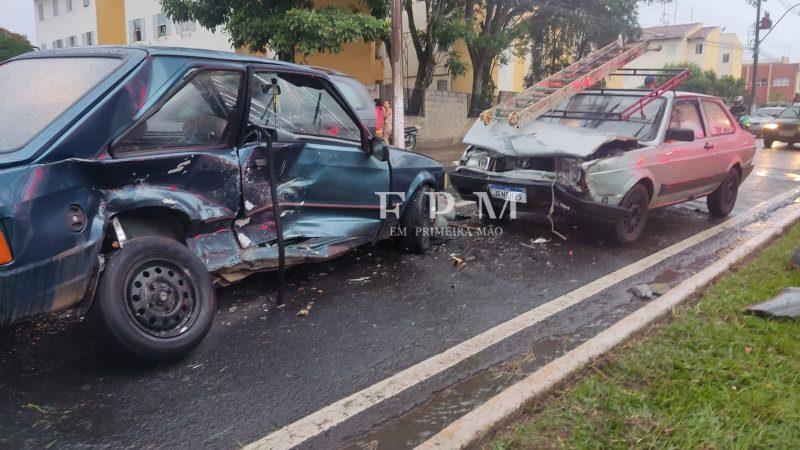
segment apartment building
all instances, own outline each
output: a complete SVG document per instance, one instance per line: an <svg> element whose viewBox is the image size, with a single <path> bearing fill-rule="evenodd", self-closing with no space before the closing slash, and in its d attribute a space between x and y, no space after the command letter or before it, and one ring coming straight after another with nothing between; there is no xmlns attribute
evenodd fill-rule
<svg viewBox="0 0 800 450"><path fill-rule="evenodd" d="M654 27L643 29L643 38L651 39L653 47L660 46L662 51L649 52L628 64L625 68L661 68L668 64L695 63L704 70L711 70L719 77L731 75L739 79L741 75L743 56L743 47L736 33L725 33L719 26L705 26L701 23L691 23L678 25ZM609 87L630 89L639 87L643 84L643 80L636 77L609 77L607 83Z"/></svg>
<svg viewBox="0 0 800 450"><path fill-rule="evenodd" d="M756 82L756 105L762 105L768 102L777 103L789 102L793 100L796 94L800 93L800 63L790 63L789 58L785 56L776 61L763 61L758 64L758 78ZM751 84L753 68L752 61L742 66L742 76L746 81L746 85L749 91Z"/></svg>
<svg viewBox="0 0 800 450"><path fill-rule="evenodd" d="M37 30L36 35L37 45L44 50L48 49L95 45L112 45L131 44L171 46L233 51L228 35L220 30L213 32L200 26L196 22L177 23L169 20L162 11L158 0L34 0Z"/></svg>

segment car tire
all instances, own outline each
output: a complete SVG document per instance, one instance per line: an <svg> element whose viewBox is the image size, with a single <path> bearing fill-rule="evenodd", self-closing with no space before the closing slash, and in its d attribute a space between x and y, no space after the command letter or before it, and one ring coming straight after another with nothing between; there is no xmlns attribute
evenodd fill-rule
<svg viewBox="0 0 800 450"><path fill-rule="evenodd" d="M771 148L775 141L773 139L765 138L764 141L764 148Z"/></svg>
<svg viewBox="0 0 800 450"><path fill-rule="evenodd" d="M733 167L729 172L723 181L712 194L707 197L707 206L712 216L719 217L724 217L728 216L734 207L738 196L738 189L740 181L739 171Z"/></svg>
<svg viewBox="0 0 800 450"><path fill-rule="evenodd" d="M416 136L412 134L406 140L406 149L409 150L413 150L417 144L417 140Z"/></svg>
<svg viewBox="0 0 800 450"><path fill-rule="evenodd" d="M620 206L631 210L627 216L615 224L613 231L613 237L616 243L622 246L627 246L637 241L641 235L645 227L649 213L650 193L646 186L642 184L637 184L630 189L623 198L619 205Z"/></svg>
<svg viewBox="0 0 800 450"><path fill-rule="evenodd" d="M404 249L412 253L421 254L429 250L431 246L431 238L430 231L434 225L434 220L430 218L429 202L430 198L429 193L433 193L434 189L430 186L424 185L417 190L408 206L401 223L404 233L401 243Z"/></svg>
<svg viewBox="0 0 800 450"><path fill-rule="evenodd" d="M178 358L197 346L210 330L216 310L216 300L211 278L203 262L185 246L171 239L159 236L148 236L128 240L122 248L109 254L98 284L97 296L92 306L92 314L101 332L115 348L136 359L156 361L166 361Z"/></svg>

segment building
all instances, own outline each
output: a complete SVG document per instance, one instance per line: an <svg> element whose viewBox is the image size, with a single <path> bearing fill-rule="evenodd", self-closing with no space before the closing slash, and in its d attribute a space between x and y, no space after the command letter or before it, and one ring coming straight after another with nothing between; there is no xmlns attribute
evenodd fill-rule
<svg viewBox="0 0 800 450"><path fill-rule="evenodd" d="M740 77L742 72L743 48L738 36L734 33L726 33L719 27L713 26L705 27L700 23L688 24L647 28L643 29L642 37L650 39L654 46L661 46L661 51L650 51L626 66L626 68L661 68L668 64L693 63L698 65L704 70L712 70L718 77L729 76ZM643 80L636 77L608 77L607 86L614 88L637 88L643 84Z"/></svg>
<svg viewBox="0 0 800 450"><path fill-rule="evenodd" d="M212 32L194 22L176 23L168 19L162 11L158 0L34 0L37 30L35 39L42 50L57 48L96 45L110 45L133 44L174 46L233 51L228 35L221 31Z"/></svg>
<svg viewBox="0 0 800 450"><path fill-rule="evenodd" d="M783 57L779 60L774 62L765 61L758 64L758 77L756 85L756 104L761 105L768 103L778 103L791 102L794 98L796 94L800 93L800 63L790 63L789 57ZM753 66L752 61L742 67L742 78L746 80L746 84L749 93L751 85Z"/></svg>
<svg viewBox="0 0 800 450"><path fill-rule="evenodd" d="M104 44L122 44L126 43L124 28L120 26L124 21L124 0L34 0L36 27L36 43L43 50L47 49Z"/></svg>

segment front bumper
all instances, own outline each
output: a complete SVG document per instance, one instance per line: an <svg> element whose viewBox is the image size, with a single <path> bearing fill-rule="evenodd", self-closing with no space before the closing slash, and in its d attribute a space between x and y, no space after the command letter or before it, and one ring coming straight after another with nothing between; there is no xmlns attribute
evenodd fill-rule
<svg viewBox="0 0 800 450"><path fill-rule="evenodd" d="M800 128L794 126L793 128L767 129L763 129L761 133L764 137L770 139L783 142L786 141L796 142L800 142Z"/></svg>
<svg viewBox="0 0 800 450"><path fill-rule="evenodd" d="M467 169L461 168L457 171L453 171L449 175L452 184L458 193L465 199L477 201L476 192L489 192L488 185L494 184L526 189L528 203L517 203L517 209L522 211L539 212L547 212L551 206L554 195L556 200L556 206L570 214L609 223L616 223L627 215L630 210L620 207L599 203L581 198L569 189L557 183L553 184L547 181L542 181L504 177L500 175L492 175Z"/></svg>

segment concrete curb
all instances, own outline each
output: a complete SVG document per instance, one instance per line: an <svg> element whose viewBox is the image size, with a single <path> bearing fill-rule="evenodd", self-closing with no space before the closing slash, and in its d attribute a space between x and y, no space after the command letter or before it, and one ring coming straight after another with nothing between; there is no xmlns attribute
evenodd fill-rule
<svg viewBox="0 0 800 450"><path fill-rule="evenodd" d="M440 449L461 449L477 442L532 401L542 396L581 368L669 313L675 307L683 303L731 269L763 249L765 245L783 234L787 229L800 220L800 206L793 204L788 207L789 211L754 237L719 260L678 285L662 296L646 305L561 357L549 363L524 379L508 388L453 423L427 441L416 447L421 450Z"/></svg>

